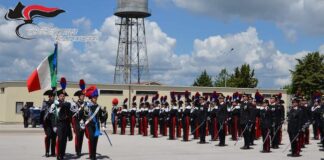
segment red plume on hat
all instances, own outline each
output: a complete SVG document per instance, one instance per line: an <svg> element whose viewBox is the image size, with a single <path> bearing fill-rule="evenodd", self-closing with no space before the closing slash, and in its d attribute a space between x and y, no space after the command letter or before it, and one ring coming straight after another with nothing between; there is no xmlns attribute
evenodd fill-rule
<svg viewBox="0 0 324 160"><path fill-rule="evenodd" d="M144 97L141 97L140 99L140 103L143 103L144 99Z"/></svg>
<svg viewBox="0 0 324 160"><path fill-rule="evenodd" d="M146 95L144 99L144 102L147 102L148 98L148 95Z"/></svg>
<svg viewBox="0 0 324 160"><path fill-rule="evenodd" d="M205 98L206 102L208 99L209 95L207 93L204 98Z"/></svg>
<svg viewBox="0 0 324 160"><path fill-rule="evenodd" d="M85 89L86 85L84 80L82 79L80 79L79 84L80 89L83 91Z"/></svg>
<svg viewBox="0 0 324 160"><path fill-rule="evenodd" d="M211 101L215 102L218 96L218 95L216 91L213 91L213 92L210 97L210 101Z"/></svg>
<svg viewBox="0 0 324 160"><path fill-rule="evenodd" d="M200 95L199 92L196 92L195 97L195 99L199 99Z"/></svg>
<svg viewBox="0 0 324 160"><path fill-rule="evenodd" d="M170 92L171 101L172 100L176 100L175 94L173 90L172 92Z"/></svg>
<svg viewBox="0 0 324 160"><path fill-rule="evenodd" d="M123 103L125 106L128 101L128 98L125 98L123 102Z"/></svg>
<svg viewBox="0 0 324 160"><path fill-rule="evenodd" d="M181 94L178 94L177 96L177 100L180 101L181 99Z"/></svg>
<svg viewBox="0 0 324 160"><path fill-rule="evenodd" d="M227 94L226 99L227 102L231 101L231 97L228 95Z"/></svg>
<svg viewBox="0 0 324 160"><path fill-rule="evenodd" d="M282 93L279 93L278 96L279 101L282 97Z"/></svg>
<svg viewBox="0 0 324 160"><path fill-rule="evenodd" d="M164 96L161 96L160 98L160 102L163 103L164 101Z"/></svg>
<svg viewBox="0 0 324 160"><path fill-rule="evenodd" d="M168 101L167 100L167 96L164 96L164 102Z"/></svg>
<svg viewBox="0 0 324 160"><path fill-rule="evenodd" d="M263 97L258 90L257 90L255 94L256 103L257 102L262 102L263 101Z"/></svg>
<svg viewBox="0 0 324 160"><path fill-rule="evenodd" d="M190 93L187 89L185 92L185 99L189 99Z"/></svg>
<svg viewBox="0 0 324 160"><path fill-rule="evenodd" d="M60 81L61 88L64 90L66 89L67 83L65 77L62 77Z"/></svg>
<svg viewBox="0 0 324 160"><path fill-rule="evenodd" d="M154 103L156 99L156 96L153 96L152 99L152 103Z"/></svg>
<svg viewBox="0 0 324 160"><path fill-rule="evenodd" d="M114 98L112 101L113 106L114 105L118 105L119 102L117 98Z"/></svg>
<svg viewBox="0 0 324 160"><path fill-rule="evenodd" d="M96 97L99 96L98 90L96 86L91 86L87 88L86 91L85 96L90 97L88 98L92 97Z"/></svg>
<svg viewBox="0 0 324 160"><path fill-rule="evenodd" d="M136 100L136 96L133 96L132 101L133 102L137 101Z"/></svg>
<svg viewBox="0 0 324 160"><path fill-rule="evenodd" d="M320 91L316 91L315 93L314 91L313 98L312 96L313 100L315 100L321 99L321 97L322 93Z"/></svg>

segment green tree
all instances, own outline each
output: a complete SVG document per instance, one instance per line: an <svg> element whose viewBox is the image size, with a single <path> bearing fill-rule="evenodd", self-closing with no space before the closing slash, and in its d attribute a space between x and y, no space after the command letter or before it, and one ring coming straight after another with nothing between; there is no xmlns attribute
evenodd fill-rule
<svg viewBox="0 0 324 160"><path fill-rule="evenodd" d="M289 95L293 94L292 87L292 85L290 84L283 86L283 88L281 88L287 90L287 94L291 94Z"/></svg>
<svg viewBox="0 0 324 160"><path fill-rule="evenodd" d="M244 64L240 67L236 67L234 71L234 74L231 75L227 82L228 82L228 86L232 87L245 88L254 88L256 87L258 83L258 79L256 77L255 79L254 69L252 70L250 69L250 65L248 64Z"/></svg>
<svg viewBox="0 0 324 160"><path fill-rule="evenodd" d="M197 86L212 87L213 85L213 83L210 75L207 75L209 74L205 71L207 70L204 70L199 77L198 76L193 85L193 86Z"/></svg>
<svg viewBox="0 0 324 160"><path fill-rule="evenodd" d="M225 69L222 69L218 75L216 80L214 84L215 87L225 87L229 86L227 84L227 80L229 77L228 71L224 68Z"/></svg>
<svg viewBox="0 0 324 160"><path fill-rule="evenodd" d="M318 52L312 52L314 53L309 53L301 59L296 59L297 63L294 69L295 70L291 70L292 78L292 93L296 93L297 90L301 90L304 95L309 97L317 90L324 90L324 55L322 55Z"/></svg>

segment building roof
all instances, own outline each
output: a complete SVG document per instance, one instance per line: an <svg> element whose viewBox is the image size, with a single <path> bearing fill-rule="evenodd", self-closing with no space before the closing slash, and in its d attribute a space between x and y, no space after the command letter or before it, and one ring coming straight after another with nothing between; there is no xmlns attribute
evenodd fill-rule
<svg viewBox="0 0 324 160"><path fill-rule="evenodd" d="M173 86L161 85L160 83L156 82L152 83L150 82L151 85L144 84L132 84L128 85L122 84L99 84L101 83L93 84L87 84L87 86L94 85L95 85L100 89L122 89L127 90L131 88L133 90L146 90L150 91L157 90L181 91L183 91L187 90L191 92L211 92L215 91L220 92L231 92L250 93L254 93L258 90L262 93L275 94L279 93L286 94L286 90L282 89L273 89L251 88L242 88L220 87L208 87L186 86ZM26 81L4 81L0 82L0 88L15 87L26 87ZM79 86L78 82L67 82L67 88L79 88Z"/></svg>

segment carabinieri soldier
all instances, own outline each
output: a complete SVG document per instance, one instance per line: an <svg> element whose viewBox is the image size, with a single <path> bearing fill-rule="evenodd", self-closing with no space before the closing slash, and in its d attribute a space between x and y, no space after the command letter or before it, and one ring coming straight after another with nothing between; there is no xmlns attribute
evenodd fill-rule
<svg viewBox="0 0 324 160"><path fill-rule="evenodd" d="M167 105L168 107L168 102L165 100L167 100L167 96L161 96L161 99L160 100L162 105L161 106L160 112L159 114L159 118L160 134L163 136L167 136L167 128L168 120L167 122L168 116L168 110Z"/></svg>
<svg viewBox="0 0 324 160"><path fill-rule="evenodd" d="M75 136L75 151L77 156L80 157L81 155L83 141L84 133L84 129L82 129L80 125L80 120L83 124L82 120L83 121L79 115L79 112L81 108L85 105L86 105L86 102L84 101L85 97L85 83L83 79L82 78L79 82L79 84L80 90L76 91L73 95L78 97L77 103L76 101L75 104L75 113L73 113L72 120L73 129Z"/></svg>
<svg viewBox="0 0 324 160"><path fill-rule="evenodd" d="M192 96L193 106L192 110L191 111L191 132L194 136L194 139L199 139L199 120L198 116L199 112L198 105L199 107L199 100L200 96L199 92L196 92L195 96Z"/></svg>
<svg viewBox="0 0 324 160"><path fill-rule="evenodd" d="M143 123L142 121L143 127L143 136L148 136L148 107L150 106L149 102L147 102L148 95L147 97L146 95L144 102L145 100L144 107L144 111L142 113L143 118L142 119Z"/></svg>
<svg viewBox="0 0 324 160"><path fill-rule="evenodd" d="M198 116L200 127L198 125L198 127L200 130L200 141L197 143L201 144L205 144L206 142L205 138L206 136L206 127L208 116L208 104L206 102L205 97L200 96L199 101L197 105L198 107Z"/></svg>
<svg viewBox="0 0 324 160"><path fill-rule="evenodd" d="M230 116L231 114L231 128L232 140L236 141L237 139L238 141L239 121L240 107L239 102L240 104L240 98L238 92L234 92L236 93L233 93L231 111Z"/></svg>
<svg viewBox="0 0 324 160"><path fill-rule="evenodd" d="M324 151L324 98L322 95L322 100L319 100L319 103L321 103L321 108L319 112L320 112L320 118L321 116L320 121L320 125L319 129L320 127L320 133L321 131L320 136L321 134L320 138L321 137L320 143L322 144L322 149L319 150Z"/></svg>
<svg viewBox="0 0 324 160"><path fill-rule="evenodd" d="M296 98L295 97L292 101L292 106L290 110L287 115L288 117L288 132L291 145L291 151L292 153L287 155L290 156L296 157L300 156L300 148L299 143L300 139L299 138L299 134L301 134L302 130L301 131L302 125L302 117L301 110L298 106L298 101L300 101Z"/></svg>
<svg viewBox="0 0 324 160"><path fill-rule="evenodd" d="M262 133L263 148L262 152L265 153L269 153L270 151L271 136L270 132L272 123L271 109L270 111L268 104L269 106L269 101L264 99L263 104L260 108L259 114L260 120L261 133Z"/></svg>
<svg viewBox="0 0 324 160"><path fill-rule="evenodd" d="M51 111L56 115L53 122L53 129L57 134L57 140L56 144L57 154L57 159L59 160L64 159L68 137L69 137L69 140L72 140L70 136L70 134L72 135L71 127L70 123L71 123L72 112L71 111L71 105L70 103L65 101L65 97L69 95L65 92L66 84L66 78L62 77L60 82L62 90L57 91L58 101L53 102L55 103L51 107Z"/></svg>
<svg viewBox="0 0 324 160"><path fill-rule="evenodd" d="M158 138L158 125L159 121L160 107L160 103L158 99L159 97L158 93L155 97L154 104L153 103L154 107L152 113L152 120L153 134L153 138Z"/></svg>
<svg viewBox="0 0 324 160"><path fill-rule="evenodd" d="M48 90L42 95L46 96L46 95L48 96L48 100L47 101L43 101L43 103L40 115L40 123L43 127L45 135L45 141L44 139L45 145L45 156L48 157L49 157L50 147L51 149L51 156L55 158L56 135L57 137L56 132L53 131L53 123L52 123L55 117L53 116L56 116L52 113L50 113L51 106L54 102L54 92L52 92L56 89L51 89L53 90Z"/></svg>
<svg viewBox="0 0 324 160"><path fill-rule="evenodd" d="M312 122L311 121L311 107L309 107L308 102L306 98L307 97L303 97L301 102L301 106L300 106L302 110L303 118L303 125L305 125L305 131L303 133L303 137L302 148L306 147L304 146L308 144L309 144L309 134L310 134L309 130L309 126Z"/></svg>
<svg viewBox="0 0 324 160"><path fill-rule="evenodd" d="M136 100L136 96L133 96L132 101L132 108L127 112L129 112L130 128L130 135L134 135L135 133L136 120L137 108Z"/></svg>
<svg viewBox="0 0 324 160"><path fill-rule="evenodd" d="M138 127L138 134L141 135L143 134L143 122L142 118L143 119L144 103L144 98L142 97L141 96L139 108L137 111L137 115Z"/></svg>
<svg viewBox="0 0 324 160"><path fill-rule="evenodd" d="M279 136L278 132L283 122L282 121L282 116L281 118L282 113L281 113L282 111L279 105L276 104L277 96L278 95L274 95L270 98L270 102L269 107L272 113L272 122L271 137L273 138L272 140L272 144L271 144L273 149L278 149L279 147Z"/></svg>
<svg viewBox="0 0 324 160"><path fill-rule="evenodd" d="M256 107L256 102L250 95L249 98L249 103L251 103L252 104L250 121L251 125L250 141L250 145L253 145L251 146L255 145L254 143L256 132L256 118L258 113L258 109Z"/></svg>
<svg viewBox="0 0 324 160"><path fill-rule="evenodd" d="M183 101L181 100L181 96L182 95L178 94L178 107L177 122L177 130L176 128L177 132L177 138L181 138L182 122L182 113L184 109L183 106Z"/></svg>
<svg viewBox="0 0 324 160"><path fill-rule="evenodd" d="M125 98L122 106L122 109L120 110L118 115L119 115L120 126L121 130L120 134L123 135L127 134L126 133L127 118L128 116L127 106L128 98Z"/></svg>
<svg viewBox="0 0 324 160"><path fill-rule="evenodd" d="M218 138L218 124L217 119L218 105L217 107L218 101L217 96L218 96L216 92L213 92L213 94L211 96L209 112L210 124L210 129L211 141L216 141Z"/></svg>
<svg viewBox="0 0 324 160"><path fill-rule="evenodd" d="M190 129L190 117L191 107L192 109L191 104L191 99L189 98L189 94L190 94L187 90L185 93L185 109L183 110L182 117L183 136L183 141L189 141Z"/></svg>
<svg viewBox="0 0 324 160"><path fill-rule="evenodd" d="M313 132L314 138L315 140L319 140L320 130L321 120L320 122L321 118L321 104L320 99L321 97L320 92L318 96L316 92L313 97L314 99L314 103L311 109L312 115L312 121L314 122L313 125Z"/></svg>
<svg viewBox="0 0 324 160"><path fill-rule="evenodd" d="M242 131L242 132L244 139L244 146L240 148L243 149L254 149L250 146L251 140L250 142L251 133L252 121L251 123L252 111L252 104L248 102L248 96L247 94L243 94L243 103L241 104L240 115L240 124Z"/></svg>
<svg viewBox="0 0 324 160"><path fill-rule="evenodd" d="M218 124L219 128L218 126L219 138L220 142L219 142L218 146L225 146L225 135L226 137L225 128L225 124L227 123L227 119L228 115L227 106L225 102L224 103L224 98L225 98L221 93L218 97L219 104L218 105L218 111L216 116Z"/></svg>
<svg viewBox="0 0 324 160"><path fill-rule="evenodd" d="M100 122L102 125L103 129L105 129L103 124L107 118L108 117L102 116L108 114L101 114L104 112L101 107L97 102L99 94L98 90L96 86L90 86L90 87L86 89L86 94L85 92L86 97L88 97L90 101L86 106L82 107L79 114L85 123L80 126L85 126L86 134L88 138L89 156L90 160L96 160L96 155L98 139L101 134L100 129Z"/></svg>
<svg viewBox="0 0 324 160"><path fill-rule="evenodd" d="M176 126L177 122L178 108L176 103L176 99L174 93L175 92L171 92L171 107L169 113L169 139L171 140L175 140L176 138Z"/></svg>
<svg viewBox="0 0 324 160"><path fill-rule="evenodd" d="M114 98L112 101L112 106L111 119L113 131L113 134L117 134L118 122L118 118L117 114L118 110L118 103L119 103L117 98Z"/></svg>

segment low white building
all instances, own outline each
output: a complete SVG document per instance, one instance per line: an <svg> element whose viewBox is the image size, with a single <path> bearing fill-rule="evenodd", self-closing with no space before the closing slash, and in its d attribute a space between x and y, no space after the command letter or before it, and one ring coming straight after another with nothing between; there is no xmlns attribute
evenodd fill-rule
<svg viewBox="0 0 324 160"><path fill-rule="evenodd" d="M144 95L149 95L149 100L151 103L151 97L155 96L157 93L161 96L168 95L168 101L170 101L170 92L173 91L177 93L182 94L187 90L193 95L198 91L201 95L210 94L214 91L221 93L225 96L229 95L231 96L235 92L251 94L253 97L257 90L267 98L274 94L282 93L282 98L286 103L288 98L285 90L272 89L228 88L206 87L178 86L150 85L138 85L134 84L128 85L113 85L99 84L95 84L100 91L100 96L97 102L102 106L106 106L109 113L112 107L111 102L113 98L118 98L120 106L122 104L124 99L127 98L131 100L133 96L137 95L137 105L139 102L140 98L146 96ZM20 109L26 104L30 106L41 107L43 100L48 98L43 95L44 90L40 91L36 91L31 93L28 92L25 81L7 81L5 82L0 82L0 122L21 122L23 121ZM79 86L78 83L68 82L66 91L70 95L65 99L72 102L72 98L77 101L77 97L73 96L75 91L79 90ZM87 86L94 85L92 84L87 84ZM131 103L130 101L128 105Z"/></svg>

